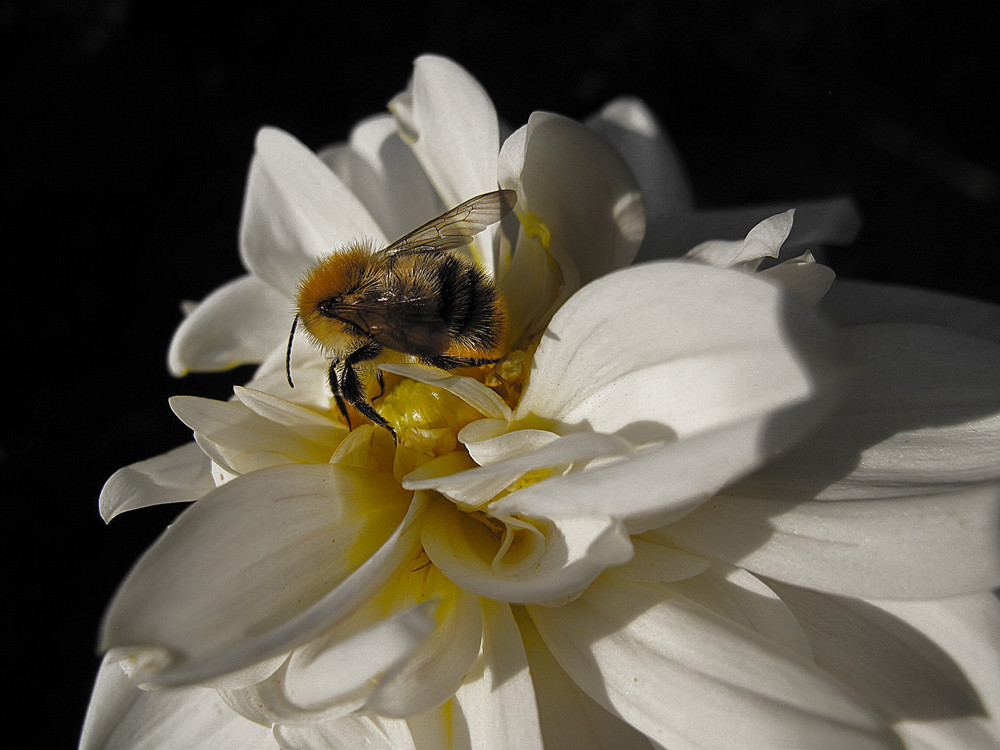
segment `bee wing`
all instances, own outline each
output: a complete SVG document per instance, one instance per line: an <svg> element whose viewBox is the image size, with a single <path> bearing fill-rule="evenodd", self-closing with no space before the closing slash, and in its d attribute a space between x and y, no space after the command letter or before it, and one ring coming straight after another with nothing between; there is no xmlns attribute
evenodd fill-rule
<svg viewBox="0 0 1000 750"><path fill-rule="evenodd" d="M507 189L483 194L470 199L421 226L389 245L383 252L390 254L405 252L441 252L471 243L473 236L502 219L515 205L517 198L516 191Z"/></svg>

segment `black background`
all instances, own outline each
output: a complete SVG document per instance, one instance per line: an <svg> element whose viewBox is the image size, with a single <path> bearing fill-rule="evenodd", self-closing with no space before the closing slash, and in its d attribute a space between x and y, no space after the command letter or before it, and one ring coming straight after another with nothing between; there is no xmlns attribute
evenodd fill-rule
<svg viewBox="0 0 1000 750"><path fill-rule="evenodd" d="M0 2L0 94L3 102L2 177L5 374L0 462L8 517L8 621L17 634L9 679L28 704L13 715L28 721L32 708L48 717L34 746L71 746L75 741L97 662L94 646L100 612L131 563L177 511L177 507L129 513L105 527L95 503L103 480L120 466L167 450L190 437L165 404L175 392L224 398L250 370L174 381L165 371L166 350L183 298L197 299L239 273L236 240L243 185L255 133L261 124L279 125L313 148L344 138L355 120L378 111L407 83L413 58L422 51L447 54L466 66L488 89L501 115L516 127L536 108L583 118L617 94L639 94L658 114L682 153L701 205L733 205L851 193L863 209L864 225L856 244L830 257L840 275L920 285L997 301L998 183L995 142L995 24L948 6L897 1L802 3L797 0L689 2L455 3L356 4L345 10L341 3L55 2Z"/></svg>

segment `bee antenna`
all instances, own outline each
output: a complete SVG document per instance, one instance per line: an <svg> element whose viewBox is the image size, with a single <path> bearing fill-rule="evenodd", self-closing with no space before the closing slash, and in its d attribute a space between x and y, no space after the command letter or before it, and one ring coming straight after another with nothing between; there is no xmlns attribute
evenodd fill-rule
<svg viewBox="0 0 1000 750"><path fill-rule="evenodd" d="M286 378L288 383L291 388L294 388L294 384L292 380L290 363L294 336L299 319L298 314L295 314L290 332L286 352Z"/></svg>

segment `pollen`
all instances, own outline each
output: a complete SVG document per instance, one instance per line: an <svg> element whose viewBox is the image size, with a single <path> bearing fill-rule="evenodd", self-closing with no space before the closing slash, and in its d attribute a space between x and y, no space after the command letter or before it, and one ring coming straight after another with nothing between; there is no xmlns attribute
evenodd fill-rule
<svg viewBox="0 0 1000 750"><path fill-rule="evenodd" d="M482 417L480 413L457 397L443 389L409 379L403 379L388 388L384 397L377 402L380 413L394 426L401 445L433 457L441 456L456 449L458 445L457 433L467 424Z"/></svg>
<svg viewBox="0 0 1000 750"><path fill-rule="evenodd" d="M548 249L551 241L551 234L548 225L533 213L527 213L518 216L526 234L530 238L537 239L544 249Z"/></svg>

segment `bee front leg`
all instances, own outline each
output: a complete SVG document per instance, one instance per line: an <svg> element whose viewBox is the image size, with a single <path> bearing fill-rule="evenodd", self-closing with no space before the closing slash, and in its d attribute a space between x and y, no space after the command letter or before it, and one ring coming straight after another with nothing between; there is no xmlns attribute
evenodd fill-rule
<svg viewBox="0 0 1000 750"><path fill-rule="evenodd" d="M365 344L350 354L343 360L338 387L335 391L335 398L339 390L339 395L372 422L388 430L396 442L396 434L389 422L376 411L367 398L355 368L357 364L377 358L382 353L382 346L373 341ZM331 380L336 379L335 368L331 366ZM338 407L344 410L338 397ZM379 382L383 385L383 380L379 376Z"/></svg>

